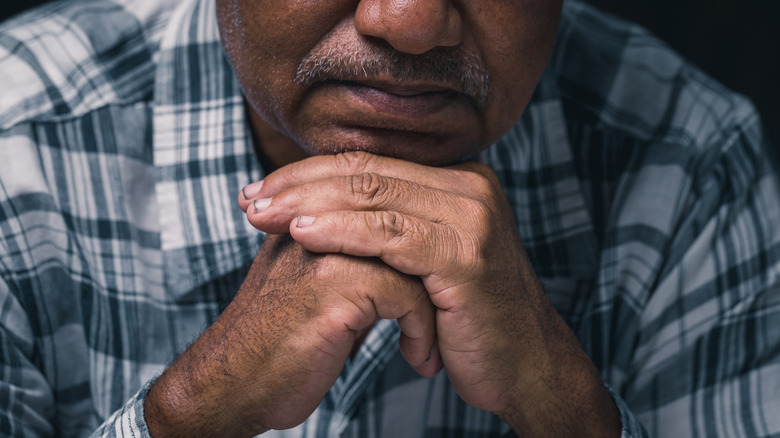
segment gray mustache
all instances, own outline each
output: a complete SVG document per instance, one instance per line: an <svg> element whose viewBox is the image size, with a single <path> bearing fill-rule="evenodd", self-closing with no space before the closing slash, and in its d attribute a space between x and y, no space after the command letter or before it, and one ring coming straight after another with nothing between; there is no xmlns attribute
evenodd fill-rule
<svg viewBox="0 0 780 438"><path fill-rule="evenodd" d="M420 55L415 55L399 52L388 46L380 45L372 45L355 48L331 48L317 47L305 57L298 67L294 82L307 87L317 82L329 80L357 80L388 76L400 82L409 81L423 81L438 84L458 84L463 92L474 100L479 108L484 108L488 97L490 84L488 71L482 59L476 53L457 47L439 47Z"/></svg>

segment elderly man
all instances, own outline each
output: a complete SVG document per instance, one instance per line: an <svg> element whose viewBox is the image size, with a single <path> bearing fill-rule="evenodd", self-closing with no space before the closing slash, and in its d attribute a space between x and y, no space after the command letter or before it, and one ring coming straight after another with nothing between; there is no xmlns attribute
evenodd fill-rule
<svg viewBox="0 0 780 438"><path fill-rule="evenodd" d="M91 0L49 4L0 27L0 185L2 241L0 252L0 432L12 436L253 436L328 437L523 436L768 436L780 433L780 227L780 189L759 120L749 103L719 87L646 33L573 1L292 0Z"/></svg>

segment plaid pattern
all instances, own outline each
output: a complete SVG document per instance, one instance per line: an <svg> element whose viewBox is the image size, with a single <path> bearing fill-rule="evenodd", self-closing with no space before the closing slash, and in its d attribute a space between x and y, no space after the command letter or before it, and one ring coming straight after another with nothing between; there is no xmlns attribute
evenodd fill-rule
<svg viewBox="0 0 780 438"><path fill-rule="evenodd" d="M0 307L0 436L148 436L143 415L143 398L150 381L219 314L238 287L262 239L233 204L236 192L245 184L263 177L251 150L240 91L219 44L211 0L86 0L52 3L0 26ZM624 436L780 436L780 222L780 195L774 162L751 104L709 80L645 32L572 1L566 2L556 52L530 106L514 128L480 157L498 172L528 252L553 304L564 316L599 369L623 416ZM297 428L267 435L291 437L501 436L512 432L494 416L469 407L455 395L444 372L432 380L418 377L398 355L396 323L381 320L311 418Z"/></svg>

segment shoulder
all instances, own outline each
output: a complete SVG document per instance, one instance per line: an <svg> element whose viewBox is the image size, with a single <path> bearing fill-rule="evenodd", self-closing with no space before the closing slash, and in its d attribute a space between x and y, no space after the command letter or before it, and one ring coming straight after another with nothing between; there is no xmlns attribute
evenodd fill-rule
<svg viewBox="0 0 780 438"><path fill-rule="evenodd" d="M746 130L760 131L760 120L751 102L743 96L728 90L682 58L663 42L641 27L623 21L577 1L565 2L558 43L551 67L568 119L575 124L585 124L646 143L674 145L687 149L695 155L715 145L733 143L734 136Z"/></svg>
<svg viewBox="0 0 780 438"><path fill-rule="evenodd" d="M571 153L574 170L598 239L620 236L630 243L642 238L643 248L652 248L658 257L670 248L672 239L679 248L688 248L691 243L687 238L698 234L697 227L722 214L738 217L739 211L760 212L777 211L780 200L777 165L773 147L764 133L760 118L751 102L743 96L728 90L682 58L664 43L642 28L608 15L582 3L566 0L555 52L534 99L536 104L547 103L561 113L556 126L566 150ZM761 213L752 230L766 236L780 234L780 228L768 223ZM547 152L551 149L548 141L542 145Z"/></svg>
<svg viewBox="0 0 780 438"><path fill-rule="evenodd" d="M83 115L95 109L109 104L135 102L150 97L154 81L154 60L162 28L176 2L171 0L158 1L128 0L88 0L50 3L0 24L0 81L3 85L0 95L0 131L26 121L52 120Z"/></svg>

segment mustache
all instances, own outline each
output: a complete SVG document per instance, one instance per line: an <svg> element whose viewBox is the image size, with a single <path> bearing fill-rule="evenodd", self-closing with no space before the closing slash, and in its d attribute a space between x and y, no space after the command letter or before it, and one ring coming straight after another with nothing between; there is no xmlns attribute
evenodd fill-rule
<svg viewBox="0 0 780 438"><path fill-rule="evenodd" d="M459 47L437 47L421 55L414 55L400 52L385 44L362 44L335 48L329 45L319 45L306 55L299 65L294 79L296 83L308 87L317 82L331 80L356 80L383 77L390 77L400 82L429 82L460 87L461 92L474 100L479 108L484 108L490 89L490 80L488 70L482 58L475 52Z"/></svg>

